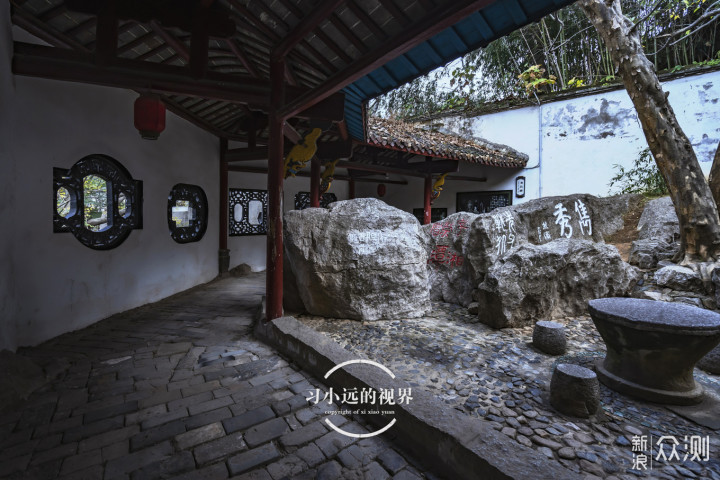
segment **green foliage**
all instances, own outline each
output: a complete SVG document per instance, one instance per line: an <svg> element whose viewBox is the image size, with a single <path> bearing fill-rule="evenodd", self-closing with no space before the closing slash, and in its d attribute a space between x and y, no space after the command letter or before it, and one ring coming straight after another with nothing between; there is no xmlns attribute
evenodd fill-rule
<svg viewBox="0 0 720 480"><path fill-rule="evenodd" d="M569 81L568 82L568 88L581 88L587 86L583 80L575 77L574 77Z"/></svg>
<svg viewBox="0 0 720 480"><path fill-rule="evenodd" d="M556 78L554 75L544 76L546 70L540 65L533 65L521 73L518 77L527 94L528 93L542 91L546 91L550 85L554 85L556 82Z"/></svg>
<svg viewBox="0 0 720 480"><path fill-rule="evenodd" d="M661 174L658 169L653 156L648 147L639 152L638 156L634 161L633 168L627 170L620 165L615 164L614 167L618 172L611 180L609 185L613 194L612 187L616 185L618 190L613 193L637 193L649 196L660 196L668 194L668 188Z"/></svg>
<svg viewBox="0 0 720 480"><path fill-rule="evenodd" d="M104 178L94 175L87 175L83 181L84 205L84 223L86 228L93 231L100 231L107 227L107 218L108 214L107 205L108 184Z"/></svg>

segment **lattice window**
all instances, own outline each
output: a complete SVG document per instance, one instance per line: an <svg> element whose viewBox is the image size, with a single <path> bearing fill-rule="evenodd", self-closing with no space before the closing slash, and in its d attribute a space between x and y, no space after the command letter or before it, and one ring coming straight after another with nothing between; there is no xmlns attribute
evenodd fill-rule
<svg viewBox="0 0 720 480"><path fill-rule="evenodd" d="M188 243L201 240L207 230L208 216L208 204L205 192L200 186L184 184L177 184L172 189L168 198L167 211L168 227L174 240L179 243Z"/></svg>
<svg viewBox="0 0 720 480"><path fill-rule="evenodd" d="M236 189L230 188L229 193L229 236L256 235L263 235L267 234L268 191L264 190L242 189Z"/></svg>
<svg viewBox="0 0 720 480"><path fill-rule="evenodd" d="M101 250L112 249L121 244L129 235L132 229L142 229L142 182L133 179L128 171L116 160L106 155L94 154L82 158L69 169L53 168L53 228L56 233L70 232L82 243L90 248Z"/></svg>
<svg viewBox="0 0 720 480"><path fill-rule="evenodd" d="M295 210L302 210L310 207L310 192L298 192L295 196ZM320 208L328 208L329 204L337 201L337 196L333 193L326 193L321 196L320 201Z"/></svg>

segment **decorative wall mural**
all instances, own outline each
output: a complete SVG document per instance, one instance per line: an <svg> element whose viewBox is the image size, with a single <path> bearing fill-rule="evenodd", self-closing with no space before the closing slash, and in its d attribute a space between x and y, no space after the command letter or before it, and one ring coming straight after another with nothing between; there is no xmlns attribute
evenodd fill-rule
<svg viewBox="0 0 720 480"><path fill-rule="evenodd" d="M133 179L125 167L108 155L94 154L82 158L69 169L53 168L53 230L57 233L70 232L82 243L92 249L105 250L117 247L128 237L132 229L142 229L142 182Z"/></svg>
<svg viewBox="0 0 720 480"><path fill-rule="evenodd" d="M310 207L310 192L298 192L295 196L295 210L302 210L306 208ZM337 201L337 196L333 193L326 193L321 196L320 201L320 208L328 208L329 204Z"/></svg>
<svg viewBox="0 0 720 480"><path fill-rule="evenodd" d="M267 224L268 194L266 190L241 189L229 188L229 210L230 214L229 223L229 236L256 235L263 235L267 234Z"/></svg>
<svg viewBox="0 0 720 480"><path fill-rule="evenodd" d="M207 228L208 218L208 205L206 195L202 188L196 185L176 184L172 189L168 197L167 212L168 227L174 240L179 243L188 243L198 241L203 237Z"/></svg>

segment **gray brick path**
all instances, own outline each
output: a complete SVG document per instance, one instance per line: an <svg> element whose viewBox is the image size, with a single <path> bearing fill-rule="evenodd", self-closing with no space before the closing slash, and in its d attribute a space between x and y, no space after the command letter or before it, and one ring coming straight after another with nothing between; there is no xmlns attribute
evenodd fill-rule
<svg viewBox="0 0 720 480"><path fill-rule="evenodd" d="M120 479L127 480L173 478L186 480L311 478L396 479L436 478L382 437L354 439L331 430L324 422L328 405L310 405L305 398L313 388L323 388L320 383L251 335L251 322L264 288L264 275L254 274L246 277L222 279L174 296L157 303L119 314L85 329L61 336L38 347L23 349L19 353L31 358L53 378L14 410L0 412L0 479ZM357 434L368 431L354 419L333 415L333 423Z"/></svg>

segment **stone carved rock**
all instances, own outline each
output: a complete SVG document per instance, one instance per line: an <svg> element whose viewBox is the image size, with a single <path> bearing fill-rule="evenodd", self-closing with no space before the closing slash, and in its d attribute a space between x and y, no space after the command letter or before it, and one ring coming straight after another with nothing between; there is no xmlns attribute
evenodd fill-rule
<svg viewBox="0 0 720 480"><path fill-rule="evenodd" d="M586 314L587 302L592 299L613 296L627 296L639 278L638 270L624 262L614 246L583 240L561 239L542 245L524 244L510 251L491 268L477 290L478 316L480 321L495 328L501 328L531 325L540 318L556 318L564 316Z"/></svg>
<svg viewBox="0 0 720 480"><path fill-rule="evenodd" d="M442 221L433 223L422 227L429 240L427 248L428 256L428 264L431 300L443 301L460 305L468 306L472 299L472 290L477 287L476 274L472 269L470 263L466 261L467 241L471 226L478 215L464 212L451 215Z"/></svg>
<svg viewBox="0 0 720 480"><path fill-rule="evenodd" d="M659 261L670 259L679 251L680 247L679 239L680 235L679 224L670 196L648 201L638 223L639 236L637 241L633 242L629 256L629 263L644 269L651 269L656 267Z"/></svg>
<svg viewBox="0 0 720 480"><path fill-rule="evenodd" d="M550 402L553 407L560 412L569 415L582 418L587 418L596 412L599 406L599 383L596 374L591 370L581 366L570 364L559 364L553 372L550 389Z"/></svg>
<svg viewBox="0 0 720 480"><path fill-rule="evenodd" d="M472 291L498 259L515 247L525 244L544 244L562 237L600 242L623 227L623 218L635 196L627 195L603 198L585 194L577 194L560 197L547 197L512 206L497 209L489 213L477 215L464 212L452 215L442 221L423 227L430 240L426 249L430 260L431 295L434 300L441 300L466 306L472 301ZM462 265L458 266L454 258L462 258ZM442 261L436 261L439 252Z"/></svg>
<svg viewBox="0 0 720 480"><path fill-rule="evenodd" d="M326 317L370 320L421 317L430 310L427 267L426 238L414 216L390 206L377 199L364 198L332 203L328 209L312 208L287 212L285 216L285 249L289 266L295 278L299 295L306 310L312 314Z"/></svg>
<svg viewBox="0 0 720 480"><path fill-rule="evenodd" d="M535 325L533 332L533 346L545 353L552 355L560 355L566 352L567 344L565 329L563 325L559 323L550 321L538 321Z"/></svg>

